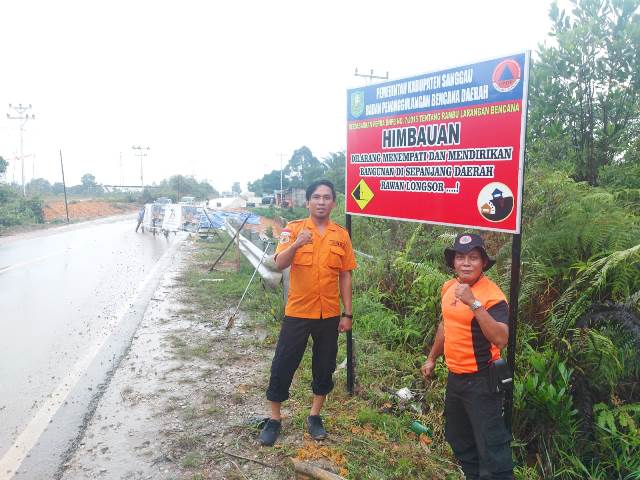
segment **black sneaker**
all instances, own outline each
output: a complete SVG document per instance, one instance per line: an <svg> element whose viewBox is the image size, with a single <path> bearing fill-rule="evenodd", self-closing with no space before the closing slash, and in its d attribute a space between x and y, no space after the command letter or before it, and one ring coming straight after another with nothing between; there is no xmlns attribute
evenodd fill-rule
<svg viewBox="0 0 640 480"><path fill-rule="evenodd" d="M323 426L322 419L320 415L313 415L307 417L307 427L309 432L311 436L314 440L323 440L327 437L327 433Z"/></svg>
<svg viewBox="0 0 640 480"><path fill-rule="evenodd" d="M281 421L269 419L264 425L259 436L259 441L261 445L268 446L272 446L275 442L280 432L281 428Z"/></svg>

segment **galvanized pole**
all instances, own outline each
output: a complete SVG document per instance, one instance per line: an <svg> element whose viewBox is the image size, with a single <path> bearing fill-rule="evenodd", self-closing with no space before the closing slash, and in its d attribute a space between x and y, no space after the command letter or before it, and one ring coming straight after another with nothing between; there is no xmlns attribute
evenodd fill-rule
<svg viewBox="0 0 640 480"><path fill-rule="evenodd" d="M520 225L519 232L513 235L512 243L511 273L509 299L509 311L510 315L509 328L509 335L507 360L512 372L512 378L511 387L507 389L505 396L505 408L504 415L507 428L512 432L513 414L513 393L516 375L515 368L516 342L518 315L518 307L520 283L522 222L520 219ZM524 140L523 144L525 148L522 167L520 202L524 204L524 186L526 158L527 119L525 115L525 119L523 127L524 131ZM530 60L529 58L527 77L530 78ZM528 91L527 94L527 107L526 111L528 114Z"/></svg>
<svg viewBox="0 0 640 480"><path fill-rule="evenodd" d="M352 329L347 332L346 340L347 368L347 389L349 394L353 395L354 391L355 379L355 374L353 362L353 338ZM347 213L345 222L346 230L351 238L351 224L352 216ZM353 323L352 326L353 329Z"/></svg>
<svg viewBox="0 0 640 480"><path fill-rule="evenodd" d="M21 179L23 191L23 196L27 197L26 196L25 174L24 173L24 159L23 144L24 124L26 123L26 119L20 126L20 147L21 169Z"/></svg>
<svg viewBox="0 0 640 480"><path fill-rule="evenodd" d="M518 301L520 282L521 248L521 234L514 234L512 240L511 278L510 280L509 303L509 314L510 318L509 325L509 335L507 359L509 365L512 371L512 379L511 387L507 389L505 396L505 422L510 432L512 429L513 407L513 383L515 379L515 358L517 329L518 311Z"/></svg>

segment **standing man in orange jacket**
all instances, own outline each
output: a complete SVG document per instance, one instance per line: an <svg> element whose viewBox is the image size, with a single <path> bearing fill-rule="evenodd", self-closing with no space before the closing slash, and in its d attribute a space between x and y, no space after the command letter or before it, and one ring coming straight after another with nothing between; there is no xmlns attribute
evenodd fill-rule
<svg viewBox="0 0 640 480"><path fill-rule="evenodd" d="M426 379L432 375L437 358L444 353L445 361L449 371L446 389L445 410L445 435L467 479L513 479L513 465L510 445L511 437L505 426L502 412L504 396L499 379L500 350L508 344L509 310L505 295L497 285L483 274L496 263L487 255L482 238L474 234L461 234L456 237L453 247L445 249L445 263L455 271L456 277L444 283L442 290L442 321L438 327L434 343L426 361L421 370Z"/></svg>
<svg viewBox="0 0 640 480"><path fill-rule="evenodd" d="M290 222L282 232L275 256L276 266L281 270L291 266L288 300L272 365L267 397L270 402L270 418L264 426L259 437L260 444L269 446L274 444L281 430L281 403L289 398L289 390L293 376L301 361L310 335L313 339L312 362L313 380L312 384L313 398L310 413L307 419L307 429L314 440L323 440L327 435L320 414L326 396L334 387L332 376L335 370L338 345L338 333L350 330L352 326L352 286L351 271L357 266L348 232L330 220L330 215L335 205L336 197L334 185L329 180L317 180L305 190L309 218ZM341 314L340 298L344 307Z"/></svg>

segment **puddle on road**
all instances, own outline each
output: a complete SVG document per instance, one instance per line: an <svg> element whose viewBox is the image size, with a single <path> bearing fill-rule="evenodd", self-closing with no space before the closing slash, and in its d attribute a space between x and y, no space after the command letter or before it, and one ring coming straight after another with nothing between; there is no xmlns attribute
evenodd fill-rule
<svg viewBox="0 0 640 480"><path fill-rule="evenodd" d="M246 425L247 418L264 416L266 405L264 394L273 347L262 345L267 333L250 328L241 311L230 330L224 329L233 310L184 314L185 306L179 300L186 293L179 281L192 247L185 243L159 286L134 337L131 349L114 375L76 452L66 465L63 480L98 479L153 479L204 478L258 478L266 480L292 478L290 471L280 468L274 469L226 455L225 451L274 465L284 463L277 449L257 454L257 432Z"/></svg>

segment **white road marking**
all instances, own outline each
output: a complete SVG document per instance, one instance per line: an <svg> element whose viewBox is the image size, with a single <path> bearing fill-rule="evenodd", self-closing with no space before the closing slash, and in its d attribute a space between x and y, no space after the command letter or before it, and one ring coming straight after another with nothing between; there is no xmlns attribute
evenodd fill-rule
<svg viewBox="0 0 640 480"><path fill-rule="evenodd" d="M11 265L4 267L0 267L0 274L13 270L34 264L55 256L68 252L68 249L64 249L59 251L58 251L39 257L29 260Z"/></svg>
<svg viewBox="0 0 640 480"><path fill-rule="evenodd" d="M52 419L66 399L68 395L76 385L83 374L107 340L110 335L106 335L92 345L87 354L77 362L55 389L48 397L26 427L6 453L0 460L0 480L11 480L15 475L21 464L38 441ZM136 302L138 297L144 290L146 286L158 273L166 257L174 252L185 237L182 237L171 246L156 263L153 268L141 283L129 301L125 302L123 307L118 314L114 328L118 326L130 309Z"/></svg>

